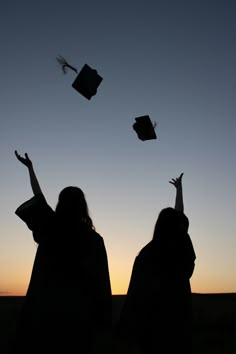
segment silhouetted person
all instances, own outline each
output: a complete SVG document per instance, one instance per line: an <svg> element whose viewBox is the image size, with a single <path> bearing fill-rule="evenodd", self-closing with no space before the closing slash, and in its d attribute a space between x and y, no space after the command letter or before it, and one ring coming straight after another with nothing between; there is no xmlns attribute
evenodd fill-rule
<svg viewBox="0 0 236 354"><path fill-rule="evenodd" d="M18 324L15 343L11 352L16 353L55 353L59 352L69 353L74 352L89 353L93 345L93 340L96 333L109 329L112 323L112 298L108 264L107 255L103 239L95 230L88 208L84 193L80 188L72 186L64 188L60 193L55 211L48 205L42 192L34 171L33 164L26 153L24 158L15 151L17 159L27 167L34 196L17 208L16 213L27 225L32 232L34 240L38 245L31 276L22 311Z"/></svg>
<svg viewBox="0 0 236 354"><path fill-rule="evenodd" d="M188 228L189 224L188 219L183 212L184 210L182 190L182 173L179 177L170 181L176 188L176 193L175 208L168 207L162 210L157 219L152 240L145 246L141 250L135 259L133 266L130 282L124 305L121 312L119 326L120 332L133 338L138 344L142 354L170 354L177 353L191 354L191 347L192 297L190 283L190 279L193 273L195 262L195 254L191 240L188 234Z"/></svg>

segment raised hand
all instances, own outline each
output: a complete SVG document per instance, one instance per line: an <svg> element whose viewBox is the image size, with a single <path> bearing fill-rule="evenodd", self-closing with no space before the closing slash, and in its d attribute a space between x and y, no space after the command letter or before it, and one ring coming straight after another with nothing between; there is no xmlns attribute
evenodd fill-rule
<svg viewBox="0 0 236 354"><path fill-rule="evenodd" d="M22 157L22 156L18 154L17 150L15 150L15 154L18 160L27 167L29 168L32 167L32 162L29 157L27 153L25 153L25 157Z"/></svg>
<svg viewBox="0 0 236 354"><path fill-rule="evenodd" d="M183 194L182 187L182 179L183 173L181 173L179 177L171 179L169 182L169 183L173 184L176 188L175 208L175 209L179 211L184 212Z"/></svg>
<svg viewBox="0 0 236 354"><path fill-rule="evenodd" d="M27 153L25 153L25 157L22 157L22 156L18 154L17 150L15 150L15 154L18 160L28 168L32 190L35 196L37 194L42 194L42 190L41 189L35 173L34 171L33 164Z"/></svg>
<svg viewBox="0 0 236 354"><path fill-rule="evenodd" d="M182 186L182 177L184 173L181 173L179 177L175 178L173 178L173 179L168 182L172 184L177 188L178 188Z"/></svg>

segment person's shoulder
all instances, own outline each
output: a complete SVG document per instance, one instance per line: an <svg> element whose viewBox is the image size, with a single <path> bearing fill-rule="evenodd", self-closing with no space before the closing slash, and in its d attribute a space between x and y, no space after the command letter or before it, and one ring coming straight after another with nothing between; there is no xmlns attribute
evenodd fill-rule
<svg viewBox="0 0 236 354"><path fill-rule="evenodd" d="M144 258L149 255L150 255L151 251L152 253L153 247L153 242L151 241L149 242L143 247L141 249L138 254L136 258L139 259Z"/></svg>
<svg viewBox="0 0 236 354"><path fill-rule="evenodd" d="M96 231L93 229L91 229L90 234L91 238L100 243L103 243L104 241L103 237Z"/></svg>
<svg viewBox="0 0 236 354"><path fill-rule="evenodd" d="M91 236L95 238L99 239L103 238L95 229L91 229L90 232Z"/></svg>

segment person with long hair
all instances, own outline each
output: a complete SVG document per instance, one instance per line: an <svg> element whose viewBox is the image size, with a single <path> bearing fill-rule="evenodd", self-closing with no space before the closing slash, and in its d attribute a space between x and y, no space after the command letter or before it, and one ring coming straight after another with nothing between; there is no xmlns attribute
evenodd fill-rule
<svg viewBox="0 0 236 354"><path fill-rule="evenodd" d="M195 254L191 239L188 233L189 221L184 212L182 185L182 179L183 173L178 178L168 181L176 187L176 191L175 208L168 207L161 210L156 221L153 234L152 240L142 248L136 257L133 266L129 286L121 313L118 327L120 333L136 342L142 354L171 354L175 352L179 352L183 354L190 354L192 349L192 335L191 331L192 319L192 305L190 279L193 273L195 265Z"/></svg>
<svg viewBox="0 0 236 354"><path fill-rule="evenodd" d="M109 330L112 324L112 297L107 254L103 238L95 229L88 207L84 193L79 187L67 186L59 193L58 202L54 210L49 206L41 189L34 170L33 163L26 152L24 158L15 151L15 155L20 162L27 167L34 196L19 206L14 213L23 220L31 231L35 242L38 244L30 280L17 327L12 352L37 353L47 353L80 351L80 349L89 354L92 350L94 339L98 332Z"/></svg>

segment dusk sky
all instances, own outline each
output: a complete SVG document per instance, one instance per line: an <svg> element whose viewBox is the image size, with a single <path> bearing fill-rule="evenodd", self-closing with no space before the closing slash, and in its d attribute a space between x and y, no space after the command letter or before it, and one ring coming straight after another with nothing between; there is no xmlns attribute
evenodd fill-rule
<svg viewBox="0 0 236 354"><path fill-rule="evenodd" d="M0 146L1 162L0 191L1 198L0 251L0 295L25 295L27 288L37 247L28 228L15 214L16 207L33 196L27 170L14 156L15 148L22 156L26 151L32 160L42 189L49 204L55 209L59 192L66 186L75 185L83 188L97 232L103 236L107 251L113 294L126 294L134 259L141 248L151 240L156 219L162 208L174 205L175 189L168 181L184 172L183 185L185 212L190 222L189 232L196 252L196 263L191 282L193 292L204 293L236 292L236 160L236 117L236 0L202 0L84 1L14 0L1 2L0 20L1 62L0 68L1 112ZM64 75L55 57L61 55L80 71L85 63L97 70L103 78L96 95L89 101L70 86L77 75L72 71ZM140 141L132 127L136 116L148 115L156 124L156 140Z"/></svg>

